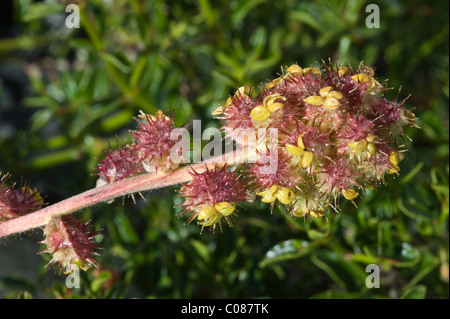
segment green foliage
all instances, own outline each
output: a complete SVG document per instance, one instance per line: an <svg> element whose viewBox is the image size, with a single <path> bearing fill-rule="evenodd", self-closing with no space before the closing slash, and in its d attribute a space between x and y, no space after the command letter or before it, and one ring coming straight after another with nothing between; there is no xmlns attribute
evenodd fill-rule
<svg viewBox="0 0 450 319"><path fill-rule="evenodd" d="M16 0L14 6L12 25L20 30L19 34L0 38L0 68L20 77L24 72L26 80L15 84L0 72L0 170L25 178L47 195L46 202L53 203L93 187L96 179L93 169L109 141L114 144L115 135L123 142L135 124L132 118L141 110L150 113L160 109L174 112L176 125L183 125L191 118L202 119L202 127L217 126L210 113L241 85L257 86L294 62L306 66L330 59L337 63L358 65L360 61L373 65L380 80L389 79L387 97L403 99L412 93L406 104L418 116L420 129L407 131L413 142L406 141L409 151L401 165L401 176L387 179L388 185L355 200L357 206L342 202L340 214L329 211L326 220L293 219L276 207L272 215L268 206L243 205L232 228L225 226L222 232L200 234L197 225L187 225L175 216L180 199L175 196L172 188L144 194L146 202L138 197L136 205L129 198L87 209L76 217L92 218L93 229L104 229L98 240L104 248L99 259L102 268L81 274L81 289L68 290L64 284L65 276L57 277L50 286L44 280L49 274L42 271L34 282L11 275L0 278L0 286L6 297L28 298L40 293L50 297L81 298L161 297L170 298L262 297L277 298L448 298L449 135L448 130L449 83L448 52L448 1L379 1L381 28L372 30L365 26L367 1L311 1L211 1L207 0L178 2L154 1L80 1L81 29L65 28L64 1L35 2L30 0ZM369 263L380 266L380 288L367 289L365 268ZM29 86L29 93L12 100L16 86ZM42 268L43 261L32 266Z"/></svg>

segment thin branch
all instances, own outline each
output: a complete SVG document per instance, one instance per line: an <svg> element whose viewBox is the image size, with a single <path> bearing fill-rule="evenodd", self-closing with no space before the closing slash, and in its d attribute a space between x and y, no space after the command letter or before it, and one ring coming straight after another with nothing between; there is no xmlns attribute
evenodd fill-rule
<svg viewBox="0 0 450 319"><path fill-rule="evenodd" d="M198 174L219 164L224 164L231 165L251 160L248 155L251 153L245 148L239 150L215 157L205 161L191 165L185 166L174 172L165 174L148 173L128 178L99 187L94 188L32 213L13 219L4 222L0 224L0 238L46 225L53 217L69 214L101 202L109 201L115 198L135 193L157 189L190 181L192 177L190 173L194 169Z"/></svg>

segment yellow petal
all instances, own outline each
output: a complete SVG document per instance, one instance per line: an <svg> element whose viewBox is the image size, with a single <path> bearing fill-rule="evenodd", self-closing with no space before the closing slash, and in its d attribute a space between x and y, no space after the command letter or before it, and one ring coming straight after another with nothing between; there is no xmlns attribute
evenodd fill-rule
<svg viewBox="0 0 450 319"><path fill-rule="evenodd" d="M340 106L340 104L339 100L333 97L329 96L325 99L325 100L323 104L326 108L331 109L335 109Z"/></svg>
<svg viewBox="0 0 450 319"><path fill-rule="evenodd" d="M321 94L319 95L325 98L327 95L328 97L329 92L331 92L333 88L330 86L325 87L321 88L319 92Z"/></svg>
<svg viewBox="0 0 450 319"><path fill-rule="evenodd" d="M273 113L274 112L278 110L283 108L284 106L284 104L280 102L274 102L276 103L271 103L271 104L267 106L268 110Z"/></svg>
<svg viewBox="0 0 450 319"><path fill-rule="evenodd" d="M257 195L264 197L260 200L265 203L270 203L275 201L276 200L275 193L277 191L278 187L278 185L272 185L268 190L261 192L257 193Z"/></svg>
<svg viewBox="0 0 450 319"><path fill-rule="evenodd" d="M282 203L286 205L292 202L292 201L295 197L294 193L289 188L285 187L278 189L275 195L278 200Z"/></svg>
<svg viewBox="0 0 450 319"><path fill-rule="evenodd" d="M391 152L390 156L389 157L389 158L391 162L394 166L398 166L399 162L400 162L400 158L398 153L396 152Z"/></svg>
<svg viewBox="0 0 450 319"><path fill-rule="evenodd" d="M304 168L308 168L311 164L313 157L313 153L310 151L305 151L301 159L301 166Z"/></svg>
<svg viewBox="0 0 450 319"><path fill-rule="evenodd" d="M376 146L372 143L368 143L367 148L368 151L370 155L371 156L375 155L376 151Z"/></svg>
<svg viewBox="0 0 450 319"><path fill-rule="evenodd" d="M286 149L287 149L289 153L295 156L299 156L298 157L302 155L304 151L304 148L300 147L290 144L287 143L286 145Z"/></svg>
<svg viewBox="0 0 450 319"><path fill-rule="evenodd" d="M303 69L299 66L296 64L294 64L290 66L287 70L287 72L288 72L295 75L300 76L303 74Z"/></svg>
<svg viewBox="0 0 450 319"><path fill-rule="evenodd" d="M346 73L348 69L348 68L344 66L340 66L338 69L338 73L340 76L344 76Z"/></svg>
<svg viewBox="0 0 450 319"><path fill-rule="evenodd" d="M265 106L261 105L259 105L252 109L251 113L250 114L251 118L255 121L262 121L266 120L270 117L271 113Z"/></svg>
<svg viewBox="0 0 450 319"><path fill-rule="evenodd" d="M367 141L365 140L358 140L360 141L352 142L348 144L351 149L352 152L357 153L361 152L367 149Z"/></svg>
<svg viewBox="0 0 450 319"><path fill-rule="evenodd" d="M305 99L304 98L304 103L305 102L312 105L319 106L323 104L324 102L323 98L320 96L311 96Z"/></svg>
<svg viewBox="0 0 450 319"><path fill-rule="evenodd" d="M369 133L366 138L366 139L368 142L372 142L377 138L376 135Z"/></svg>
<svg viewBox="0 0 450 319"><path fill-rule="evenodd" d="M358 192L352 189L344 190L344 188L341 192L346 199L348 200L352 200L358 196L359 195Z"/></svg>
<svg viewBox="0 0 450 319"><path fill-rule="evenodd" d="M357 82L369 82L371 79L370 75L366 73L362 73L355 75L351 78Z"/></svg>
<svg viewBox="0 0 450 319"><path fill-rule="evenodd" d="M303 74L309 74L307 73L314 74L319 74L321 73L319 69L314 67L308 67L303 69Z"/></svg>
<svg viewBox="0 0 450 319"><path fill-rule="evenodd" d="M266 96L264 99L263 104L268 107L269 106L274 103L275 103L276 100L280 100L285 101L286 99L285 97L278 94L273 94Z"/></svg>
<svg viewBox="0 0 450 319"><path fill-rule="evenodd" d="M269 194L270 195L274 195L277 190L279 186L277 185L272 185L270 188L265 191L264 191L256 194L260 196L265 196Z"/></svg>
<svg viewBox="0 0 450 319"><path fill-rule="evenodd" d="M332 97L339 100L339 99L343 98L343 94L339 91L331 91L328 96Z"/></svg>
<svg viewBox="0 0 450 319"><path fill-rule="evenodd" d="M212 115L219 115L223 114L225 108L224 106L220 106L216 108L212 113Z"/></svg>
<svg viewBox="0 0 450 319"><path fill-rule="evenodd" d="M280 97L280 95L276 93L275 94L271 94L265 97L263 101L263 105L267 106L269 101L273 101L278 97Z"/></svg>
<svg viewBox="0 0 450 319"><path fill-rule="evenodd" d="M239 87L237 91L236 90L235 95L237 95L246 96L248 91L250 91L244 86L240 87Z"/></svg>
<svg viewBox="0 0 450 319"><path fill-rule="evenodd" d="M398 173L400 170L399 166L395 166L391 168L387 173L387 174L391 174Z"/></svg>
<svg viewBox="0 0 450 319"><path fill-rule="evenodd" d="M276 84L272 81L270 82L265 85L267 89L270 89L274 87L275 85Z"/></svg>
<svg viewBox="0 0 450 319"><path fill-rule="evenodd" d="M206 206L198 213L197 218L199 221L207 219L214 216L216 213L216 208L213 206Z"/></svg>
<svg viewBox="0 0 450 319"><path fill-rule="evenodd" d="M373 68L369 66L364 66L363 68L364 72L368 74L368 75L372 77L375 76L375 72Z"/></svg>
<svg viewBox="0 0 450 319"><path fill-rule="evenodd" d="M200 221L197 223L203 226L212 226L218 223L222 217L222 215L220 214L215 214L215 215L210 217L210 218Z"/></svg>
<svg viewBox="0 0 450 319"><path fill-rule="evenodd" d="M309 213L310 216L314 218L318 218L324 216L324 213L321 211L316 211L310 210Z"/></svg>
<svg viewBox="0 0 450 319"><path fill-rule="evenodd" d="M221 214L224 216L227 216L234 212L236 206L235 203L224 202L220 202L215 205L215 209Z"/></svg>
<svg viewBox="0 0 450 319"><path fill-rule="evenodd" d="M297 144L300 148L305 149L305 148L302 138L306 133L305 131L304 133L303 133L298 137Z"/></svg>

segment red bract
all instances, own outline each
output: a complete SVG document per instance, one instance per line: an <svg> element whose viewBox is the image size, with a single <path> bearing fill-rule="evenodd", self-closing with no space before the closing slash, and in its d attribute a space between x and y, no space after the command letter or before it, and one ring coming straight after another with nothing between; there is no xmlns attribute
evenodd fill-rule
<svg viewBox="0 0 450 319"><path fill-rule="evenodd" d="M99 232L89 232L88 223L83 223L75 218L71 215L67 215L62 217L56 217L51 220L44 229L45 238L41 243L47 246L41 253L51 253L52 258L46 267L49 268L56 264L59 271L63 270L66 273L70 273L77 267L86 270L92 266L96 266L96 262L94 256L98 255L96 251L98 245L94 242L94 238Z"/></svg>

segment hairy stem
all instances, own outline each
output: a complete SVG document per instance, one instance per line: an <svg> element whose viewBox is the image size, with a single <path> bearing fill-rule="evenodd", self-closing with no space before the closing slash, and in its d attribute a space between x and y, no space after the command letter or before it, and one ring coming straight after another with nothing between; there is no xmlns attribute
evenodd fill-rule
<svg viewBox="0 0 450 319"><path fill-rule="evenodd" d="M216 165L221 164L233 165L234 164L252 160L248 155L251 154L246 147L239 150L215 157L193 165L185 166L174 172L163 174L148 173L128 178L99 187L94 188L37 211L17 218L6 221L0 224L0 238L6 236L25 231L46 225L53 217L60 216L72 213L95 204L111 200L115 198L135 193L157 189L190 181L192 177L190 173L193 170L200 173Z"/></svg>

